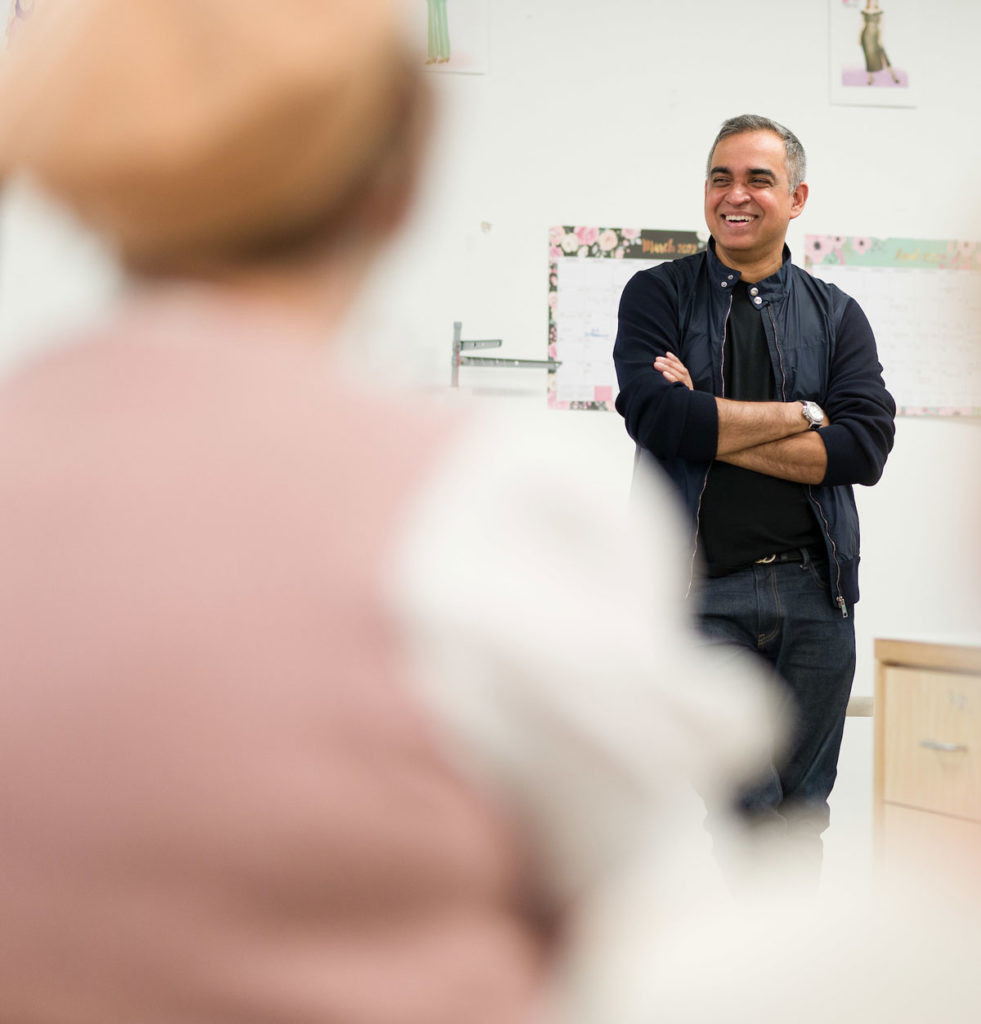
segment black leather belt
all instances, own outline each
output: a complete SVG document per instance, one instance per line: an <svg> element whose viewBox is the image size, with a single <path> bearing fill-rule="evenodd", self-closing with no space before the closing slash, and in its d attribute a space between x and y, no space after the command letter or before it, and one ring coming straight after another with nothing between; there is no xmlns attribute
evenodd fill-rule
<svg viewBox="0 0 981 1024"><path fill-rule="evenodd" d="M772 554L756 560L754 564L772 564L797 563L805 561L812 561L824 558L825 554L814 549L799 548L783 552Z"/></svg>

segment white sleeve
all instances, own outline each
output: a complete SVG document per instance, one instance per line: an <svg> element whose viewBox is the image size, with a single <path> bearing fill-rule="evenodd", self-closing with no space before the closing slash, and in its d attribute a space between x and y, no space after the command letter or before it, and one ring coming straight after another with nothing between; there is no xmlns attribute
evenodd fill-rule
<svg viewBox="0 0 981 1024"><path fill-rule="evenodd" d="M756 674L728 664L724 675L714 670L708 653L698 647L683 605L689 558L672 496L658 479L639 479L629 501L621 464L612 467L597 444L570 441L559 416L545 413L539 416L485 416L466 424L412 512L391 579L397 608L407 627L418 686L429 708L446 729L459 764L497 794L530 835L552 897L563 904L596 882L667 826L678 790L693 783L704 792L757 766L768 754L769 698Z"/></svg>

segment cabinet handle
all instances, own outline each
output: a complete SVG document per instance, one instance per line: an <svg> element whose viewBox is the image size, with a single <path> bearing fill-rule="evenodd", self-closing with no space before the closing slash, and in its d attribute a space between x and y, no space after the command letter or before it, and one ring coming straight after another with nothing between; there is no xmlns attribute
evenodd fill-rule
<svg viewBox="0 0 981 1024"><path fill-rule="evenodd" d="M948 743L927 739L920 742L921 747L931 750L943 752L968 752L968 745L961 743Z"/></svg>

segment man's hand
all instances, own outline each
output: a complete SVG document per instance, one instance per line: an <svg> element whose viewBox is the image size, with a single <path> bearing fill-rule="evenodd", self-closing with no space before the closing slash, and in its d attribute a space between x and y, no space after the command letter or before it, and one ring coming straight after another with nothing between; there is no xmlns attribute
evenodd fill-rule
<svg viewBox="0 0 981 1024"><path fill-rule="evenodd" d="M692 381L688 370L677 356L669 351L664 357L660 356L655 359L653 366L670 382L681 382L690 390L694 390Z"/></svg>

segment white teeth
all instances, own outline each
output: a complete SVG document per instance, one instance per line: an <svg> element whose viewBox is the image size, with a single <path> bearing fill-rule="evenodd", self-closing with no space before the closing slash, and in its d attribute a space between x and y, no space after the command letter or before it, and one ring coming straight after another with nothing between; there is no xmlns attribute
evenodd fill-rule
<svg viewBox="0 0 981 1024"><path fill-rule="evenodd" d="M752 218L745 216L725 216L725 221L732 223L748 223Z"/></svg>

